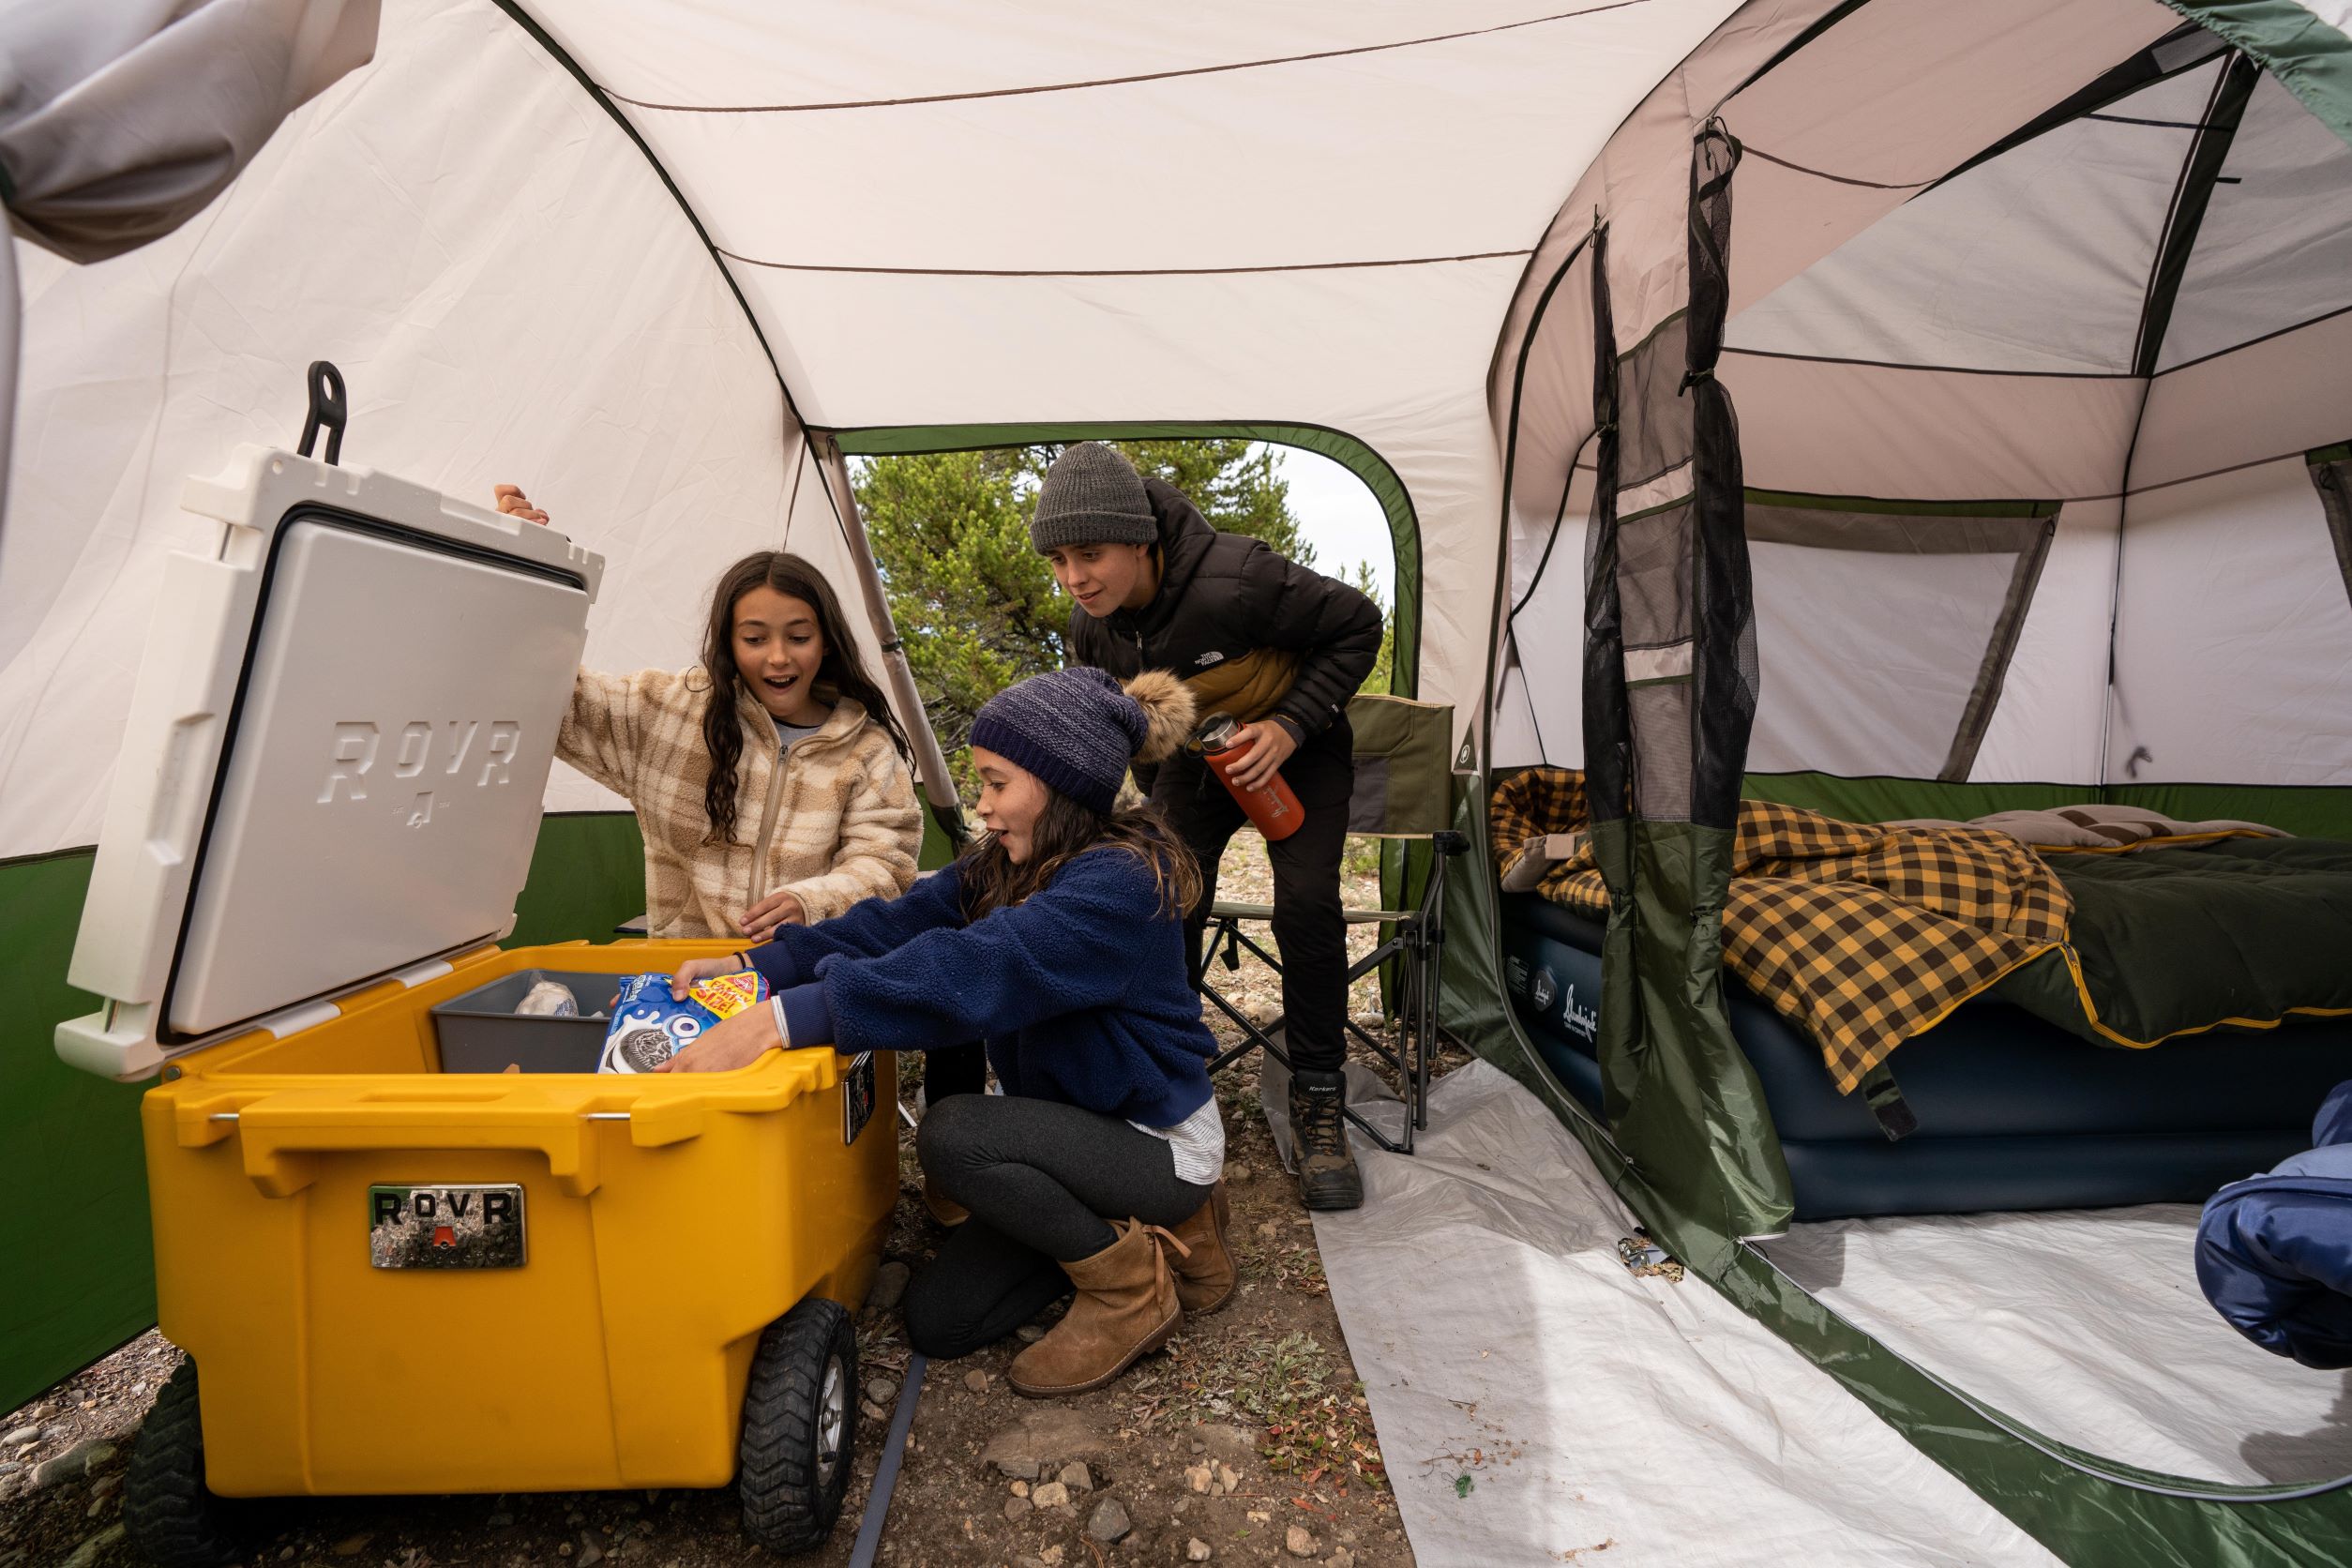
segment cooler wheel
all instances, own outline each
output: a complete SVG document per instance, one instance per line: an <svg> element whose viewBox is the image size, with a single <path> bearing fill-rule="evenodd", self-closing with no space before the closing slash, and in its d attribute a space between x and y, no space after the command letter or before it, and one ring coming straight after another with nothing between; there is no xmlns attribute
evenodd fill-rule
<svg viewBox="0 0 2352 1568"><path fill-rule="evenodd" d="M140 1556L158 1568L213 1568L241 1556L239 1539L231 1526L234 1505L206 1490L195 1363L184 1356L161 1390L137 1434L126 1472L122 1517L129 1542Z"/></svg>
<svg viewBox="0 0 2352 1568"><path fill-rule="evenodd" d="M805 1551L824 1543L843 1505L857 1420L858 1360L850 1313L837 1302L811 1297L763 1330L751 1370L740 1445L738 1485L747 1534L778 1554Z"/></svg>

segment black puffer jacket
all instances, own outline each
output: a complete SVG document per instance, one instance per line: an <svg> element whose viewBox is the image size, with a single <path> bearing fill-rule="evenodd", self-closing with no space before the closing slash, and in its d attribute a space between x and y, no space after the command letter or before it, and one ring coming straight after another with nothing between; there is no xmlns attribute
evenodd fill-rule
<svg viewBox="0 0 2352 1568"><path fill-rule="evenodd" d="M1100 621L1074 606L1067 641L1068 664L1096 666L1125 681L1146 668L1165 668L1186 677L1263 648L1286 651L1298 656L1295 681L1269 716L1289 718L1309 738L1330 726L1371 671L1382 639L1382 616L1372 599L1343 582L1294 564L1256 537L1215 531L1183 492L1156 477L1145 477L1146 490L1158 523L1163 573L1154 599L1138 611L1122 610Z"/></svg>

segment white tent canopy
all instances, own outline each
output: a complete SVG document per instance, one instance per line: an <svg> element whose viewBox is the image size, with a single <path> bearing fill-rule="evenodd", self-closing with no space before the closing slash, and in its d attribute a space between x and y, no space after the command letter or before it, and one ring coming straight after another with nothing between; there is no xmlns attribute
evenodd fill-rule
<svg viewBox="0 0 2352 1568"><path fill-rule="evenodd" d="M289 441L298 424L302 366L324 356L346 371L354 406L346 459L469 495L517 479L611 565L587 652L600 668L687 661L708 581L741 550L782 541L849 575L827 490L803 454L797 421L826 428L1155 420L1291 422L1341 430L1379 451L1403 480L1425 537L1449 552L1425 586L1423 694L1466 700L1482 678L1500 493L1484 394L1494 334L1533 244L1574 175L1651 84L1735 8L1728 0L1531 5L1214 6L1132 15L1073 3L989 10L939 4L778 14L749 0L691 8L580 2L532 17L641 135L659 173L551 51L489 0L392 0L374 61L298 113L239 182L177 236L132 256L78 271L28 253L23 447L0 553L0 857L89 843L128 696L128 675L158 550L196 539L173 505L178 478L236 440ZM559 769L550 808L614 805Z"/></svg>

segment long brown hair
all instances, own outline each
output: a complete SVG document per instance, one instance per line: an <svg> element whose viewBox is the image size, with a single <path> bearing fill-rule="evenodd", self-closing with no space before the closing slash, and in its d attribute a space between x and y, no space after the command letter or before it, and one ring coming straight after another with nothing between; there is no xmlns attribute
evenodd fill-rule
<svg viewBox="0 0 2352 1568"><path fill-rule="evenodd" d="M736 711L743 686L731 645L735 607L746 595L763 586L809 604L814 611L824 651L814 686L822 701L854 699L884 730L903 760L912 756L909 742L876 682L867 673L834 591L822 576L805 559L783 551L757 551L734 563L717 580L712 599L701 656L713 686L701 723L710 766L703 799L711 829L705 842L729 842L737 824L738 771L743 746L742 726Z"/></svg>
<svg viewBox="0 0 2352 1568"><path fill-rule="evenodd" d="M981 834L959 856L963 910L967 921L975 921L993 911L1018 904L1047 885L1076 855L1102 846L1131 853L1151 868L1162 915L1181 918L1200 897L1201 880L1198 865L1188 847L1173 834L1156 809L1142 804L1102 815L1048 785L1048 803L1033 829L1032 853L1026 862L1016 865L994 835Z"/></svg>

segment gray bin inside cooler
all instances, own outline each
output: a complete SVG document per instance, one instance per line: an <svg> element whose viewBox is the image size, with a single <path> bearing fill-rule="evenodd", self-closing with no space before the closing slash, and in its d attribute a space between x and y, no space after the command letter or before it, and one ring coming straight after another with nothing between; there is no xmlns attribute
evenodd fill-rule
<svg viewBox="0 0 2352 1568"><path fill-rule="evenodd" d="M596 1073L612 1009L624 975L531 969L511 973L431 1008L444 1073L503 1073L511 1063L526 1073ZM516 1010L533 986L543 980L553 980L571 989L582 1015L576 1018L517 1015Z"/></svg>

